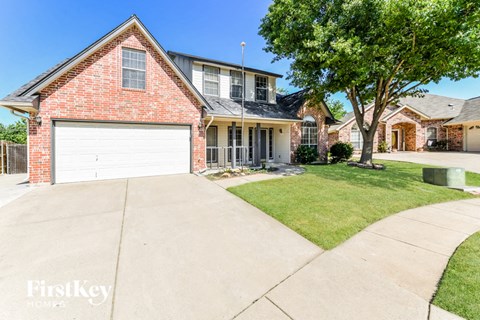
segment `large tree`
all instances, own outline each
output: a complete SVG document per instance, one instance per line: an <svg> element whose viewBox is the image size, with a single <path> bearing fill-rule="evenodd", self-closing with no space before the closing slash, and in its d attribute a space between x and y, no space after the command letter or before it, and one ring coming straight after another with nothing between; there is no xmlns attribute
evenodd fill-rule
<svg viewBox="0 0 480 320"><path fill-rule="evenodd" d="M405 95L421 95L424 91L421 85L439 81L444 77L456 80L478 75L480 68L480 0L274 0L261 24L259 33L266 39L266 51L274 53L276 59L288 58L292 61L289 77L294 85L309 89L317 96L326 98L335 92L344 92L352 105L358 126L364 139L361 163L371 163L374 137L381 116L387 106ZM374 103L373 122L365 124L365 109L370 103Z"/></svg>

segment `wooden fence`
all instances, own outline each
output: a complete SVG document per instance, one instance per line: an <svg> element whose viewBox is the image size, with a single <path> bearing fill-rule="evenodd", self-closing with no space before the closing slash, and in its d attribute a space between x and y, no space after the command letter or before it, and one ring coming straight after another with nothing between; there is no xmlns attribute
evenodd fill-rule
<svg viewBox="0 0 480 320"><path fill-rule="evenodd" d="M0 141L0 169L1 174L12 174L27 173L27 151L27 145L17 144L10 143L5 141Z"/></svg>

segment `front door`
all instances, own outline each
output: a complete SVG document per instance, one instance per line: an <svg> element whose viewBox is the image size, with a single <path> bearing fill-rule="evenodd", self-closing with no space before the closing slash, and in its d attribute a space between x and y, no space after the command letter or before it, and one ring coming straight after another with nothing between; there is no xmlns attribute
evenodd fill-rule
<svg viewBox="0 0 480 320"><path fill-rule="evenodd" d="M398 142L399 132L395 130L396 131L392 131L392 142L391 140L392 149L398 150Z"/></svg>
<svg viewBox="0 0 480 320"><path fill-rule="evenodd" d="M267 158L267 130L263 130L262 128L261 132L260 143L260 148L261 160L266 160Z"/></svg>

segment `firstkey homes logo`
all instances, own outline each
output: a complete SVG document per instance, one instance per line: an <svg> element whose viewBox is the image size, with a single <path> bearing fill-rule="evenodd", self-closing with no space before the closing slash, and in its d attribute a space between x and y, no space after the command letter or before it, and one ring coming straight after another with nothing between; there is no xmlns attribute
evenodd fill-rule
<svg viewBox="0 0 480 320"><path fill-rule="evenodd" d="M32 299L28 304L33 307L65 307L68 299L77 298L85 299L91 306L98 306L104 303L107 299L111 291L112 286L101 285L93 284L86 280L75 280L64 283L49 284L44 280L29 280L27 283L27 297L32 298Z"/></svg>

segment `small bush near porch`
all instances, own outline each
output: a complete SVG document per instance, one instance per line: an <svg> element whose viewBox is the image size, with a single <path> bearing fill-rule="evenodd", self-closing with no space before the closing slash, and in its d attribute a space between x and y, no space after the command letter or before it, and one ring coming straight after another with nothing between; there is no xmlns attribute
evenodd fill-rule
<svg viewBox="0 0 480 320"><path fill-rule="evenodd" d="M422 178L422 165L401 162L383 161L388 169L382 171L361 169L347 166L343 163L333 165L313 166L306 166L306 173L298 176L246 184L228 190L280 221L306 238L325 249L331 249L371 224L389 215L408 209L435 203L471 198L475 196L461 192L423 183ZM480 185L480 175L467 172L467 185Z"/></svg>

